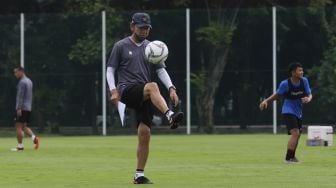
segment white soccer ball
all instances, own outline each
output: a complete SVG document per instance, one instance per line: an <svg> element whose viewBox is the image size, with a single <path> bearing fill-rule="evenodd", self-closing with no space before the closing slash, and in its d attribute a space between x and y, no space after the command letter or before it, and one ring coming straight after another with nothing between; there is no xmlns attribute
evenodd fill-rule
<svg viewBox="0 0 336 188"><path fill-rule="evenodd" d="M145 49L145 56L150 63L157 64L164 62L167 59L168 55L168 49L167 45L164 42L156 40L147 44L146 48Z"/></svg>

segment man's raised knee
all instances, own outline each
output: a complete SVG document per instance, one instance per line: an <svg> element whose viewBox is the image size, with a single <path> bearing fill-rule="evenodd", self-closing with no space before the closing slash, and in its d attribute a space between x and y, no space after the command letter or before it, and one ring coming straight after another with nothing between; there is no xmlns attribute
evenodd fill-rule
<svg viewBox="0 0 336 188"><path fill-rule="evenodd" d="M155 82L149 82L151 83L147 83L145 87L147 87L145 88L151 92L155 92L159 90L158 84Z"/></svg>

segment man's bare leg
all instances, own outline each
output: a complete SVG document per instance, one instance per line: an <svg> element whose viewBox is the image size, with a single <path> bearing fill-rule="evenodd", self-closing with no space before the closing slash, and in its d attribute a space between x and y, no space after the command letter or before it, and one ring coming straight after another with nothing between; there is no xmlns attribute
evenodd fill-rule
<svg viewBox="0 0 336 188"><path fill-rule="evenodd" d="M144 170L148 158L149 152L150 134L150 128L146 125L144 123L140 123L138 129L138 139L137 158L137 169Z"/></svg>
<svg viewBox="0 0 336 188"><path fill-rule="evenodd" d="M15 125L16 133L17 143L18 143L16 147L11 149L13 151L15 151L24 150L23 139L23 131L24 123L18 122L16 122Z"/></svg>
<svg viewBox="0 0 336 188"><path fill-rule="evenodd" d="M27 124L26 122L23 129L26 134L31 137L32 140L34 144L34 149L38 149L39 147L39 138L36 136L35 135L31 129L27 126Z"/></svg>
<svg viewBox="0 0 336 188"><path fill-rule="evenodd" d="M32 137L34 134L32 130L28 127L27 128L27 123L25 123L23 127L23 129L24 133L28 135L30 137Z"/></svg>
<svg viewBox="0 0 336 188"><path fill-rule="evenodd" d="M23 130L24 124L19 122L17 122L15 123L16 131L16 136L18 144L22 144L23 142Z"/></svg>
<svg viewBox="0 0 336 188"><path fill-rule="evenodd" d="M148 126L141 122L138 127L138 138L137 157L137 167L134 179L135 179L134 182L135 184L139 183L143 183L146 182L146 184L151 184L152 182L146 178L144 176L144 171L148 157L149 153L150 133L150 129Z"/></svg>
<svg viewBox="0 0 336 188"><path fill-rule="evenodd" d="M164 114L169 110L169 109L166 102L162 96L159 89L158 85L154 82L150 82L152 83L147 83L144 88L144 100L150 99L152 103L158 110Z"/></svg>
<svg viewBox="0 0 336 188"><path fill-rule="evenodd" d="M287 149L286 159L287 161L294 158L295 157L295 153L298 143L300 137L300 133L299 129L295 128L290 130L291 136L288 142Z"/></svg>
<svg viewBox="0 0 336 188"><path fill-rule="evenodd" d="M169 125L171 129L176 129L178 126L178 122L182 121L183 117L183 113L181 112L179 112L175 113L169 109L166 102L160 93L160 91L158 85L154 82L150 82L152 83L147 83L144 88L144 100L146 100L150 99L152 103L156 108L160 110L161 113L165 114L166 117L169 122Z"/></svg>

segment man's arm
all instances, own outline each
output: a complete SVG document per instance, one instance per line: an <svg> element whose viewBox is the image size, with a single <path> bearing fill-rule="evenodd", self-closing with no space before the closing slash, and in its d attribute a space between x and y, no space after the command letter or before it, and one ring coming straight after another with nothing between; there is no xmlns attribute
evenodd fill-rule
<svg viewBox="0 0 336 188"><path fill-rule="evenodd" d="M158 76L161 81L165 86L169 92L170 98L171 100L174 104L174 106L177 106L179 102L179 99L176 93L176 89L174 85L173 85L169 75L168 74L165 68L160 68L156 70L156 72Z"/></svg>
<svg viewBox="0 0 336 188"><path fill-rule="evenodd" d="M312 99L312 94L307 95L309 96L304 97L301 99L303 103L309 103Z"/></svg>
<svg viewBox="0 0 336 188"><path fill-rule="evenodd" d="M167 72L165 68L160 68L156 70L156 72L159 78L164 85L167 89L168 90L172 87L174 87L172 83L171 79Z"/></svg>
<svg viewBox="0 0 336 188"><path fill-rule="evenodd" d="M268 98L263 100L260 104L259 106L260 110L266 109L267 108L269 103L273 101L278 99L278 95L279 94L275 93L273 94L269 97Z"/></svg>
<svg viewBox="0 0 336 188"><path fill-rule="evenodd" d="M276 92L266 99L265 99L261 102L259 106L260 110L263 110L267 108L269 103L273 101L278 99L280 95L281 96L285 95L286 92L288 92L288 83L285 79L285 81L282 81L279 86Z"/></svg>
<svg viewBox="0 0 336 188"><path fill-rule="evenodd" d="M313 95L312 97L310 85L308 79L306 78L304 78L304 82L305 90L308 94L309 92L308 96L304 97L300 100L302 100L302 103L309 103L312 99Z"/></svg>
<svg viewBox="0 0 336 188"><path fill-rule="evenodd" d="M18 117L19 116L23 115L22 114L21 109L22 111L24 97L25 93L25 84L23 82L19 82L18 86L17 95L16 100L17 98L17 105L16 109Z"/></svg>
<svg viewBox="0 0 336 188"><path fill-rule="evenodd" d="M111 54L108 61L107 68L107 73L106 75L109 87L111 94L111 102L116 105L118 104L119 99L119 95L116 88L115 81L115 71L118 69L119 63L121 60L121 55L120 57L121 51L119 43L115 43L112 50Z"/></svg>
<svg viewBox="0 0 336 188"><path fill-rule="evenodd" d="M112 103L116 105L118 103L119 99L119 95L116 88L115 83L115 69L112 67L107 67L107 72L106 74L107 80L111 94L111 99Z"/></svg>
<svg viewBox="0 0 336 188"><path fill-rule="evenodd" d="M107 72L106 74L107 80L109 87L110 91L113 91L111 90L116 89L115 82L115 74L114 76L115 72L115 69L112 67L107 67Z"/></svg>

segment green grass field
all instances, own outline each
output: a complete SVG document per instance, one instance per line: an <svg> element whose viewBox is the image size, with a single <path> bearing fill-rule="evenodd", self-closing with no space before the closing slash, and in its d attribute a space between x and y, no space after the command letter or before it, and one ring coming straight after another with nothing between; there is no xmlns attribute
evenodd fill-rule
<svg viewBox="0 0 336 188"><path fill-rule="evenodd" d="M283 164L284 151L288 136L284 135L195 135L193 136L153 136L151 142L151 151L145 174L156 184L152 185L144 185L150 187L184 188L191 187L195 188L202 187L208 188L217 187L240 187L249 188L254 187L258 188L293 187L297 188L320 187L335 187L336 179L336 149L332 147L305 147L305 136L302 137L297 156L303 162L298 165L289 165ZM26 150L22 152L10 152L10 148L15 145L15 138L0 138L0 188L20 187L31 188L41 187L45 188L54 187L100 187L113 187L118 188L143 186L131 184L136 162L135 158L136 136L110 136L106 137L42 137L40 149L35 152L30 139L25 139Z"/></svg>

